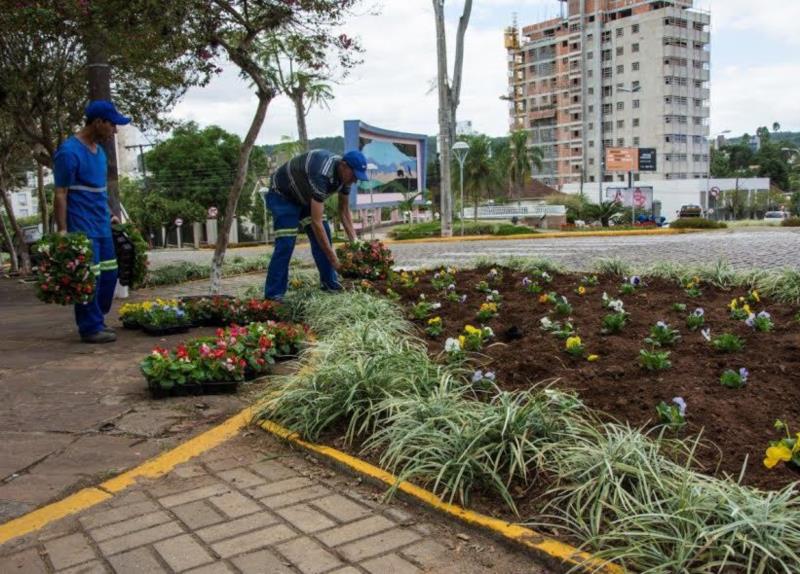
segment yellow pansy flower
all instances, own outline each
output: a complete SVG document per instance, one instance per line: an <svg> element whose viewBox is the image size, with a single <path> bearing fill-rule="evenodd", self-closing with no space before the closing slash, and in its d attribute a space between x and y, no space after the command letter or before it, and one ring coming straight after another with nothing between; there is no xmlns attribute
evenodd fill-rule
<svg viewBox="0 0 800 574"><path fill-rule="evenodd" d="M582 296L583 295L586 293L586 288L583 286L581 286L577 288L577 293Z"/></svg>
<svg viewBox="0 0 800 574"><path fill-rule="evenodd" d="M780 461L787 462L792 459L792 450L788 448L785 444L781 443L776 446L772 446L767 449L763 463L766 468L770 469L776 466Z"/></svg>
<svg viewBox="0 0 800 574"><path fill-rule="evenodd" d="M459 344L462 349L464 348L465 342L465 337L466 336L462 335L458 337Z"/></svg>
<svg viewBox="0 0 800 574"><path fill-rule="evenodd" d="M429 318L428 323L429 325L440 324L441 324L441 320L442 321L440 317L434 317L430 319Z"/></svg>
<svg viewBox="0 0 800 574"><path fill-rule="evenodd" d="M590 354L587 358L588 361L591 362L596 362L598 359L599 361L599 355L594 354Z"/></svg>
<svg viewBox="0 0 800 574"><path fill-rule="evenodd" d="M750 306L747 304L745 304L742 308L743 311L749 314L752 312Z"/></svg>
<svg viewBox="0 0 800 574"><path fill-rule="evenodd" d="M581 346L582 342L580 337L576 336L572 337L569 337L566 341L565 345L568 350Z"/></svg>

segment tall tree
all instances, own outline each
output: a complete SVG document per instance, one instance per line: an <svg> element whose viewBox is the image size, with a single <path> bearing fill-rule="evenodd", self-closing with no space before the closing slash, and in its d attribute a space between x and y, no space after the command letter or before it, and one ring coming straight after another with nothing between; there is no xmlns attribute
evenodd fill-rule
<svg viewBox="0 0 800 574"><path fill-rule="evenodd" d="M528 147L528 132L524 130L518 130L510 133L509 146L510 159L509 164L510 171L509 172L510 178L513 184L516 197L520 197L526 181L532 176L534 166L538 170L542 170L543 153L540 147Z"/></svg>
<svg viewBox="0 0 800 574"><path fill-rule="evenodd" d="M778 132L779 132L781 128L781 124L778 122L773 122L772 127L773 132L777 133Z"/></svg>
<svg viewBox="0 0 800 574"><path fill-rule="evenodd" d="M344 34L336 35L333 30L341 26L358 0L306 0L302 2L252 2L248 0L206 0L198 11L193 14L195 26L204 33L211 49L220 52L239 68L241 75L249 80L259 100L249 128L240 148L237 167L228 195L222 228L219 234L212 262L211 279L211 292L220 292L221 274L230 231L241 193L246 181L251 153L271 102L278 93L273 69L264 68L260 57L264 50L264 44L270 36L279 35L285 43L306 48L297 52L301 64L312 68L324 66L327 53L332 49L338 50L339 64L346 69L353 64L353 51L357 51L358 45Z"/></svg>
<svg viewBox="0 0 800 574"><path fill-rule="evenodd" d="M451 148L455 139L456 114L460 99L464 51L464 40L472 8L472 0L465 0L457 31L454 67L450 77L447 62L447 48L444 17L444 8L445 0L432 0L434 10L436 29L437 67L437 81L439 104L438 120L439 124L439 157L441 173L440 203L441 211L441 235L445 237L452 236L452 205Z"/></svg>
<svg viewBox="0 0 800 574"><path fill-rule="evenodd" d="M307 151L309 147L306 119L311 107L316 105L327 107L329 101L335 97L328 82L332 79L332 71L326 67L315 69L302 65L302 58L298 58L300 51L307 48L301 44L297 46L295 41L284 42L280 37L272 36L267 43L267 47L264 54L266 68L274 70L274 79L280 91L289 97L295 108L299 142L302 151Z"/></svg>
<svg viewBox="0 0 800 574"><path fill-rule="evenodd" d="M89 70L100 70L111 77L111 91L105 94L95 92L90 95L111 95L122 111L133 116L136 124L144 127L165 125L163 115L190 86L205 83L215 68L203 55L186 23L195 6L194 0L176 0L166 3L149 0L64 1L60 0L38 0L23 3L10 0L0 0L0 84L3 88L0 98L0 106L14 117L20 132L29 145L33 146L36 160L43 165L51 167L53 154L61 142L81 124L84 107L89 98L88 78L97 76ZM112 209L118 210L118 196L112 176L110 191Z"/></svg>
<svg viewBox="0 0 800 574"><path fill-rule="evenodd" d="M5 210L10 230L6 228L6 233L13 233L13 243L10 245L19 257L21 261L21 272L28 276L32 270L29 250L24 238L21 227L14 212L11 200L11 188L18 183L17 179L21 173L20 166L30 161L29 151L21 142L9 118L4 114L0 113L0 199Z"/></svg>
<svg viewBox="0 0 800 574"><path fill-rule="evenodd" d="M475 136L468 136L469 152L466 158L464 170L465 189L473 203L473 217L477 222L477 210L480 199L488 194L490 189L497 184L497 174L492 156L491 142L488 136L482 134Z"/></svg>

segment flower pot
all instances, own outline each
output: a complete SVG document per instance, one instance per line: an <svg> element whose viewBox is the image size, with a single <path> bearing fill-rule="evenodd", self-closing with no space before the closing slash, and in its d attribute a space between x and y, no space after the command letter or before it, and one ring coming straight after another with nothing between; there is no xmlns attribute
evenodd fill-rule
<svg viewBox="0 0 800 574"><path fill-rule="evenodd" d="M153 326L145 324L140 327L146 334L153 336L164 336L188 332L190 325L188 324L165 327Z"/></svg>
<svg viewBox="0 0 800 574"><path fill-rule="evenodd" d="M122 320L122 324L125 329L136 330L143 328L140 325L137 321L133 320Z"/></svg>
<svg viewBox="0 0 800 574"><path fill-rule="evenodd" d="M155 399L184 396L197 396L205 394L231 394L237 392L240 383L236 381L208 382L190 382L180 385L175 385L169 388L162 387L156 383L149 382L148 387L152 397Z"/></svg>

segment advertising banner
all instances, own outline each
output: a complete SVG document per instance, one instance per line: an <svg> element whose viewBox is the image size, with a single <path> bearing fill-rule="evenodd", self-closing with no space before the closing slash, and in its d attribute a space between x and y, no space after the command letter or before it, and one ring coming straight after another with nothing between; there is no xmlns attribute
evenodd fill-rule
<svg viewBox="0 0 800 574"><path fill-rule="evenodd" d="M653 203L653 187L636 187L630 188L614 187L610 187L606 189L606 200L619 203L625 207L630 207L636 210L651 210Z"/></svg>
<svg viewBox="0 0 800 574"><path fill-rule="evenodd" d="M638 171L638 148L612 148L606 148L606 171L620 171L624 172L633 171Z"/></svg>

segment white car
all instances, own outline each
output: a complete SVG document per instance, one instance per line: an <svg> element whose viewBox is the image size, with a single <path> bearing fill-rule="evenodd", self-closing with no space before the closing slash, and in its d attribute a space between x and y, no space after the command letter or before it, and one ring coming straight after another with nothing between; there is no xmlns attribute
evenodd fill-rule
<svg viewBox="0 0 800 574"><path fill-rule="evenodd" d="M775 224L779 224L785 219L789 218L789 213L785 211L769 211L765 213L763 220L766 223Z"/></svg>

